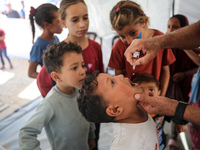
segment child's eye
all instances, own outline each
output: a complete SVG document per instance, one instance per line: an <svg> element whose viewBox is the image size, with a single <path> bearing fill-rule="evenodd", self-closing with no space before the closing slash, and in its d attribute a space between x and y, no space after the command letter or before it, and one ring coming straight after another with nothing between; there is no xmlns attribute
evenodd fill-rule
<svg viewBox="0 0 200 150"><path fill-rule="evenodd" d="M76 67L73 67L72 70L76 70L77 69L77 65Z"/></svg>
<svg viewBox="0 0 200 150"><path fill-rule="evenodd" d="M132 36L135 36L136 32L130 32L131 37Z"/></svg>
<svg viewBox="0 0 200 150"><path fill-rule="evenodd" d="M113 88L114 84L114 83L111 79L111 85Z"/></svg>
<svg viewBox="0 0 200 150"><path fill-rule="evenodd" d="M88 17L84 17L84 20L88 20Z"/></svg>
<svg viewBox="0 0 200 150"><path fill-rule="evenodd" d="M154 92L156 91L153 89L149 89L149 91Z"/></svg>
<svg viewBox="0 0 200 150"><path fill-rule="evenodd" d="M72 20L72 22L77 22L78 20L79 19L76 19Z"/></svg>
<svg viewBox="0 0 200 150"><path fill-rule="evenodd" d="M86 68L86 64L84 64L83 63L82 68Z"/></svg>
<svg viewBox="0 0 200 150"><path fill-rule="evenodd" d="M126 38L123 36L118 37L122 40Z"/></svg>

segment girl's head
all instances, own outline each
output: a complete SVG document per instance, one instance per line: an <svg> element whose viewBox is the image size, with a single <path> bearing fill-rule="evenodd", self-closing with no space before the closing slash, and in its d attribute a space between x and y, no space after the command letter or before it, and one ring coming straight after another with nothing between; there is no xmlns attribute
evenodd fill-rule
<svg viewBox="0 0 200 150"><path fill-rule="evenodd" d="M138 4L132 1L119 1L112 9L110 13L110 21L113 29L117 32L124 43L130 44L130 42L141 34L142 30L142 28L146 28L148 27L149 19Z"/></svg>
<svg viewBox="0 0 200 150"><path fill-rule="evenodd" d="M37 24L37 25L43 29L48 29L52 34L57 33L61 33L62 29L60 26L59 22L59 18L58 9L55 5L48 3L40 5L37 9L36 7L36 9L32 7L31 8L29 18L30 18L30 22L32 27L33 39L34 41L35 32L34 19Z"/></svg>
<svg viewBox="0 0 200 150"><path fill-rule="evenodd" d="M87 32L89 26L89 22L88 13L87 7L84 1L85 0L62 0L60 4L60 8L59 8L61 20L63 27L68 28L70 37L71 36L80 37L85 36L85 35Z"/></svg>
<svg viewBox="0 0 200 150"><path fill-rule="evenodd" d="M187 17L186 17L183 15L178 14L173 16L169 19L167 29L167 33L171 32L178 29L182 27L184 27L188 25L189 25Z"/></svg>

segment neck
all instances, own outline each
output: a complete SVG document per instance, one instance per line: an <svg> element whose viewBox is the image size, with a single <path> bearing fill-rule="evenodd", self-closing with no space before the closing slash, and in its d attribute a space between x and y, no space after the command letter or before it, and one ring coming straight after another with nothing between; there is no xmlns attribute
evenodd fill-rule
<svg viewBox="0 0 200 150"><path fill-rule="evenodd" d="M68 95L70 95L74 93L75 92L75 88L73 87L64 87L58 84L56 85L59 90L64 93Z"/></svg>
<svg viewBox="0 0 200 150"><path fill-rule="evenodd" d="M55 40L53 36L55 34L53 34L46 30L45 29L40 37L41 38L48 41L54 41Z"/></svg>
<svg viewBox="0 0 200 150"><path fill-rule="evenodd" d="M144 111L145 110L140 107L142 106L137 105L136 109L138 109L134 112L135 113L130 116L125 118L119 119L116 118L115 124L116 123L141 123L147 121L148 117L147 113Z"/></svg>
<svg viewBox="0 0 200 150"><path fill-rule="evenodd" d="M86 36L80 37L75 37L70 35L63 41L77 43L80 47L81 45L82 50L83 50L89 45L88 38Z"/></svg>

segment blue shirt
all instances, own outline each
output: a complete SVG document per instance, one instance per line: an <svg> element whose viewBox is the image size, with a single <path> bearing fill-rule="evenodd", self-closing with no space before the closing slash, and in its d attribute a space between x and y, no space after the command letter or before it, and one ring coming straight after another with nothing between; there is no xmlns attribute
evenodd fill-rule
<svg viewBox="0 0 200 150"><path fill-rule="evenodd" d="M52 41L48 41L43 39L39 37L38 37L31 50L30 55L30 61L33 62L37 62L42 66L43 66L42 55L43 55L43 51L46 50L46 49L49 44L58 43L59 41L58 37L56 36L54 36L54 39L56 40Z"/></svg>

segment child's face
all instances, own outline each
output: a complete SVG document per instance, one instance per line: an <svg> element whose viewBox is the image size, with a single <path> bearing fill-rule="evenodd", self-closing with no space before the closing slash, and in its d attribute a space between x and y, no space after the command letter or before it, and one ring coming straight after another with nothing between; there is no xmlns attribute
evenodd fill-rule
<svg viewBox="0 0 200 150"><path fill-rule="evenodd" d="M138 23L136 24L127 25L121 30L116 30L116 31L118 34L123 43L128 44L126 45L130 45L133 40L137 38L135 37L138 37L140 33L145 26L145 23Z"/></svg>
<svg viewBox="0 0 200 150"><path fill-rule="evenodd" d="M59 82L56 83L59 84L59 87L67 90L68 89L72 87L80 88L82 87L83 81L85 77L85 72L84 67L85 69L85 64L81 53L79 54L78 54L75 52L67 52L69 53L65 53L63 57L63 66L61 67L61 71L58 73L59 77Z"/></svg>
<svg viewBox="0 0 200 150"><path fill-rule="evenodd" d="M66 12L66 17L64 23L64 27L68 28L70 37L71 36L80 37L86 36L84 35L87 33L89 25L89 21L87 8L85 4L81 2L67 7Z"/></svg>
<svg viewBox="0 0 200 150"><path fill-rule="evenodd" d="M171 32L180 28L180 23L178 19L174 17L175 18L171 18L168 22L167 31L167 33Z"/></svg>
<svg viewBox="0 0 200 150"><path fill-rule="evenodd" d="M59 16L59 12L54 12L54 14L55 18L53 20L51 24L50 23L48 27L50 31L50 32L54 34L55 33L56 33L60 34L62 31L62 27L60 23Z"/></svg>
<svg viewBox="0 0 200 150"><path fill-rule="evenodd" d="M113 105L113 106L118 105L122 106L125 108L126 106L126 111L130 112L134 111L134 107L136 107L137 102L134 97L135 94L138 93L142 93L142 91L140 87L136 85L134 86L132 86L129 79L124 77L123 75L114 76L114 77L107 74L102 73L97 76L98 85L96 91L95 89L95 93L96 93L103 96L103 97L106 101L108 106Z"/></svg>
<svg viewBox="0 0 200 150"><path fill-rule="evenodd" d="M154 82L144 82L140 84L139 83L139 87L143 89L141 90L143 90L145 95L150 96L150 95L153 96L160 96L160 91ZM148 93L151 92L151 94Z"/></svg>

